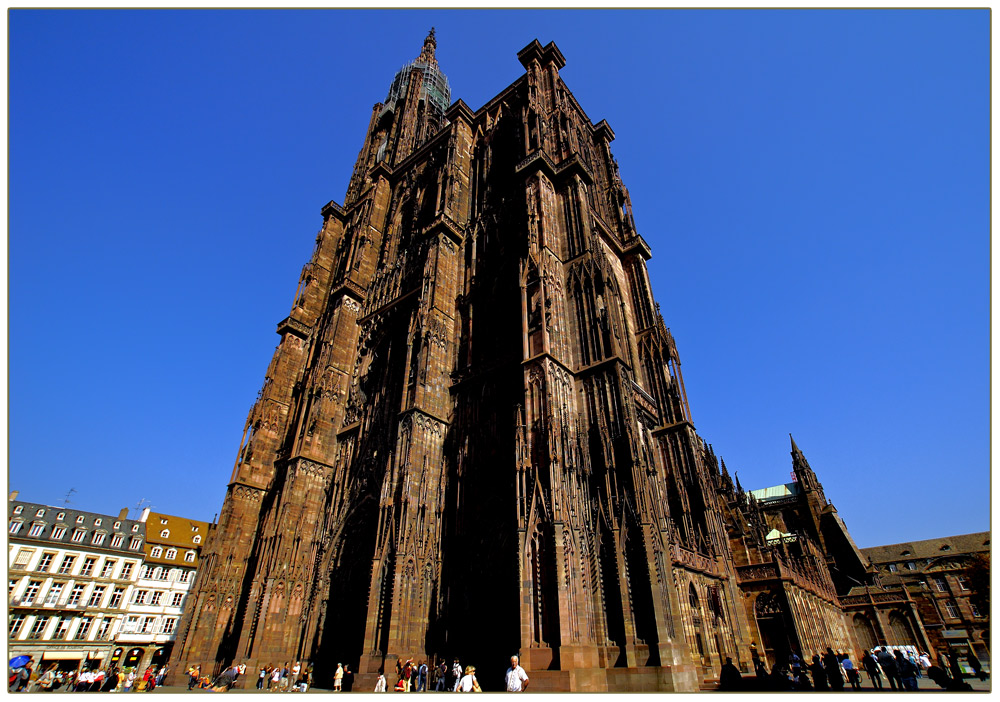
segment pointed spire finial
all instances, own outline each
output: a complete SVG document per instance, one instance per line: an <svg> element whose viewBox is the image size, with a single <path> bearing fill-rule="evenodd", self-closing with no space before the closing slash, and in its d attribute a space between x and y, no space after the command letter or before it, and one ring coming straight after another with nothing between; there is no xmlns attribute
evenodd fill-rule
<svg viewBox="0 0 1000 702"><path fill-rule="evenodd" d="M789 435L791 443L792 451L795 452L801 453L801 452L798 446L797 446L791 433L789 433Z"/></svg>
<svg viewBox="0 0 1000 702"><path fill-rule="evenodd" d="M432 27L424 41L419 60L426 62L436 62L435 56L436 44L436 32L434 27Z"/></svg>

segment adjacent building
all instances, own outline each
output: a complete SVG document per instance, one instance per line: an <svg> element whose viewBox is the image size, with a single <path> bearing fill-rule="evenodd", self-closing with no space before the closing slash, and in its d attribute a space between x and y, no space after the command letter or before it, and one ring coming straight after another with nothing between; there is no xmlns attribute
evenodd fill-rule
<svg viewBox="0 0 1000 702"><path fill-rule="evenodd" d="M20 501L14 491L8 501L9 589L9 656L28 655L45 668L53 664L63 670L161 665L167 662L188 595L197 574L199 552L210 531L210 523L143 510L138 519L129 519L127 508L115 516Z"/></svg>
<svg viewBox="0 0 1000 702"><path fill-rule="evenodd" d="M117 663L115 640L122 626L127 605L144 559L145 523L128 518L127 508L113 516L16 500L16 491L8 501L9 656L28 655L44 665L54 663L61 669L95 668Z"/></svg>
<svg viewBox="0 0 1000 702"><path fill-rule="evenodd" d="M147 537L144 547L144 559L127 605L124 620L116 641L116 652L141 669L151 665L159 667L168 661L177 633L177 627L197 572L199 552L209 532L210 523L154 512L147 508L139 518L145 525Z"/></svg>
<svg viewBox="0 0 1000 702"><path fill-rule="evenodd" d="M990 532L976 533L868 548L861 550L878 570L883 583L906 589L919 608L920 618L931 648L941 656L954 652L964 659L974 655L986 667L989 661L989 612L982 602L989 601L988 593L976 592L976 587L988 586L988 578L973 576L973 568L989 568Z"/></svg>

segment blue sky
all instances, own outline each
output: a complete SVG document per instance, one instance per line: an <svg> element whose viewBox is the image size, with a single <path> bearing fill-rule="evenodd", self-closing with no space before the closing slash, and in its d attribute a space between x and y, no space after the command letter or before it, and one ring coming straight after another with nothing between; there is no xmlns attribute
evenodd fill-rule
<svg viewBox="0 0 1000 702"><path fill-rule="evenodd" d="M618 136L612 146L632 198L638 228L651 245L653 292L678 344L695 425L749 489L788 481L790 431L861 547L989 529L989 12L928 10L358 11L11 11L9 24L9 483L24 499L57 504L71 487L77 508L114 513L145 498L161 511L209 520L219 512L247 413L255 398L317 231L323 203L342 200L374 103L384 99L395 70L416 56L429 27L437 27L439 61L457 97L476 109L523 73L515 53L533 39L556 42L568 61L561 75L594 123L606 118Z"/></svg>

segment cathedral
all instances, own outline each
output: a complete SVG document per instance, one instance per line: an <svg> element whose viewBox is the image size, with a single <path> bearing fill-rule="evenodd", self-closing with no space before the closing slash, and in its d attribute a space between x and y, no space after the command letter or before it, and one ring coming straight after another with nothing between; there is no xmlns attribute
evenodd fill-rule
<svg viewBox="0 0 1000 702"><path fill-rule="evenodd" d="M214 536L209 542L170 664L175 672L200 663L203 674L234 662L257 666L312 662L315 685L328 687L337 661L357 672L357 689L367 690L382 667L389 678L398 660L473 664L484 691L501 689L509 657L518 653L535 691L687 691L711 688L727 656L744 671L832 648L855 655L873 642L926 646L926 637L906 589L881 586L877 571L854 543L801 450L791 441L793 482L762 490L745 490L694 429L676 344L653 297L647 267L652 249L635 228L631 202L610 147L616 134L603 119L594 125L559 75L566 61L554 43L532 42L517 54L525 73L475 112L451 95L431 30L418 56L393 77L385 101L375 105L343 204L326 203L312 256L302 271L290 312L276 327L280 339L246 424Z"/></svg>

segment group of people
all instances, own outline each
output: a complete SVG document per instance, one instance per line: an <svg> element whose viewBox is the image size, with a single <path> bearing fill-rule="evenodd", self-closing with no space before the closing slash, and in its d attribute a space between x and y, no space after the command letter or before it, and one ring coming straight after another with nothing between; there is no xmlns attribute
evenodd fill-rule
<svg viewBox="0 0 1000 702"><path fill-rule="evenodd" d="M441 658L432 669L422 660L414 664L411 658L403 662L397 658L396 669L397 681L393 689L397 692L424 691L431 689L436 691L475 692L483 691L476 676L476 666L465 665L464 672L459 659L455 658L450 666ZM518 656L514 655L510 660L510 666L505 675L506 690L512 692L525 691L529 682L528 675L520 665ZM384 669L380 668L374 692L386 692L388 687L384 673Z"/></svg>
<svg viewBox="0 0 1000 702"><path fill-rule="evenodd" d="M789 654L787 665L781 661L775 663L769 672L761 660L755 661L755 677L745 679L729 657L722 667L718 689L724 691L752 690L761 691L778 691L791 690L842 691L847 684L854 690L862 690L862 672L867 675L873 689L882 691L884 677L887 689L895 691L918 691L918 680L925 674L943 689L955 691L973 689L963 681L956 654L951 654L951 660L941 657L941 666L933 665L929 655L925 652L918 655L912 651L879 647L865 652L857 665L843 652L834 652L829 646L823 654L814 654L807 663L794 652ZM980 667L976 674L983 675ZM947 674L950 667L952 675Z"/></svg>
<svg viewBox="0 0 1000 702"><path fill-rule="evenodd" d="M71 671L59 670L57 664L53 664L40 674L35 668L32 659L26 663L10 671L8 688L9 692L41 692L58 690L116 692L151 691L161 684L167 672L167 666L149 666L140 674L137 668L131 667L123 669L113 666L107 669L88 669Z"/></svg>

